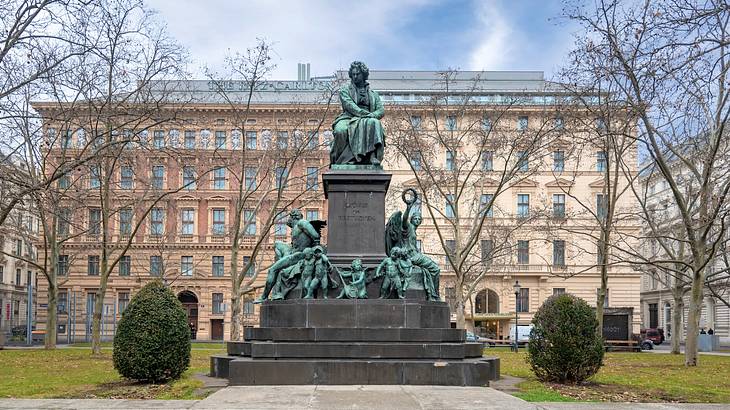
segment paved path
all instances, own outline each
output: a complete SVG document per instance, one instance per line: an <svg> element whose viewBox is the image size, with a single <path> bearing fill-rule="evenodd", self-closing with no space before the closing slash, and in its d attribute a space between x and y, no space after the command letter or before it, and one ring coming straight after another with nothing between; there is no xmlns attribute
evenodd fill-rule
<svg viewBox="0 0 730 410"><path fill-rule="evenodd" d="M28 399L0 399L0 409L210 409L220 410L229 409L284 409L288 410L309 409L390 409L396 410L424 409L471 409L568 410L632 410L637 409L660 410L706 410L729 409L729 405L703 405L612 403L530 403L491 388L434 386L234 386L220 390L201 401L189 400L131 400L63 399L32 400Z"/></svg>

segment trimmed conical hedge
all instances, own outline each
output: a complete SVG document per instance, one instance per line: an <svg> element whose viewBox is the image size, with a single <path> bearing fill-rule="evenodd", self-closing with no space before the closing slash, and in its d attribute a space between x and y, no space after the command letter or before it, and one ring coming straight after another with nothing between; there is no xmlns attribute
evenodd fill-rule
<svg viewBox="0 0 730 410"><path fill-rule="evenodd" d="M187 314L173 293L158 280L146 285L134 296L125 310L119 323L114 340L113 360L115 369L124 377L145 382L160 382L178 378L189 367L191 351L190 330L187 321Z"/></svg>

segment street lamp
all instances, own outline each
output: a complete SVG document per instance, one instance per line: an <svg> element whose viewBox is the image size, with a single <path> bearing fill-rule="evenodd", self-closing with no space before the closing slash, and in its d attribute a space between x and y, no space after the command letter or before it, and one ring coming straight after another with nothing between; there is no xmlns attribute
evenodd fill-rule
<svg viewBox="0 0 730 410"><path fill-rule="evenodd" d="M515 337L513 346L513 350L518 353L518 304L520 291L521 287L518 280L516 280L513 286L515 297Z"/></svg>

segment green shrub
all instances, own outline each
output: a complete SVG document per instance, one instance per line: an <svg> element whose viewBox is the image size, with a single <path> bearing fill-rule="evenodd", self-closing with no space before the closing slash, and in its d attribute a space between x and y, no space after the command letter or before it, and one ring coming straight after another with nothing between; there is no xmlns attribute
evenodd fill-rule
<svg viewBox="0 0 730 410"><path fill-rule="evenodd" d="M185 310L172 292L159 281L155 281L146 285L134 296L125 310L119 323L114 340L113 360L115 369L125 378L149 382L160 382L178 378L189 366L191 352L190 331Z"/></svg>
<svg viewBox="0 0 730 410"><path fill-rule="evenodd" d="M548 298L536 313L532 322L534 326L528 345L528 362L538 379L542 381L565 383L579 383L594 375L602 365L604 352L603 339L596 332L598 324L594 311L585 301L570 294L562 294Z"/></svg>

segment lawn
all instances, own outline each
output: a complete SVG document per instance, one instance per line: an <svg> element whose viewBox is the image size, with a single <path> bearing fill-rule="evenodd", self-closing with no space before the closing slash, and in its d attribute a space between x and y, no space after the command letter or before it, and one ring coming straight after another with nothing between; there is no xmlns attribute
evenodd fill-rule
<svg viewBox="0 0 730 410"><path fill-rule="evenodd" d="M539 382L535 378L525 360L526 356L524 352L516 354L506 349L495 348L484 351L488 355L500 357L500 369L503 374L527 379L518 385L521 391L517 396L529 401L564 401L568 400L591 401L648 402L697 402L730 403L730 357L701 355L699 367L685 368L683 355L640 353L606 353L604 367L587 384L576 386L566 386Z"/></svg>
<svg viewBox="0 0 730 410"><path fill-rule="evenodd" d="M203 383L193 378L194 373L208 373L211 355L226 352L223 344L197 344L193 346L190 367L178 381L160 385L147 385L128 381L121 378L113 368L111 349L104 349L100 357L92 357L88 348L62 348L50 351L40 349L16 350L0 350L0 398L129 398L152 399L190 399L201 398L195 392Z"/></svg>

